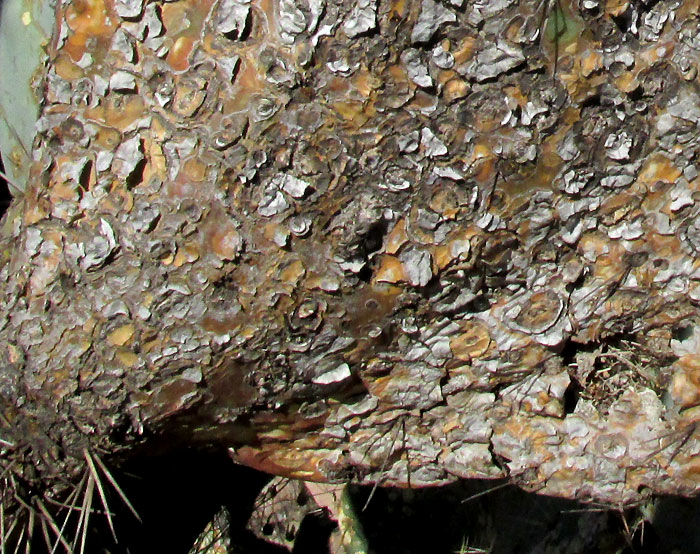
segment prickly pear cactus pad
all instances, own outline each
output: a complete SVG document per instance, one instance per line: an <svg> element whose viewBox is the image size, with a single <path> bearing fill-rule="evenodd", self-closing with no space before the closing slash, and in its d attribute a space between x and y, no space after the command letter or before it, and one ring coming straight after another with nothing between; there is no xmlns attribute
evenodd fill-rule
<svg viewBox="0 0 700 554"><path fill-rule="evenodd" d="M159 434L178 441L229 448L234 460L268 472L308 480L427 487L465 478L503 478L545 494L628 505L652 493L692 495L700 489L700 268L699 87L700 25L698 1L618 2L423 0L78 0L59 3L44 85L38 140L23 212L6 232L1 316L3 457L32 462L35 473L23 477L50 483L59 475L79 475L88 450L106 457Z"/></svg>
<svg viewBox="0 0 700 554"><path fill-rule="evenodd" d="M0 8L0 147L6 172L11 181L10 188L13 194L22 194L32 161L31 154L36 121L39 116L42 99L42 91L40 85L46 54L46 48L51 39L54 17L52 0L1 0Z"/></svg>

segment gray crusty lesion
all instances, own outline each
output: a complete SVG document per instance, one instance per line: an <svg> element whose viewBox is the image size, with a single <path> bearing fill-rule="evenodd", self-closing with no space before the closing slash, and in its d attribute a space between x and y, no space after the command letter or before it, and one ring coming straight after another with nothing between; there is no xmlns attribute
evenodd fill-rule
<svg viewBox="0 0 700 554"><path fill-rule="evenodd" d="M114 32L84 43L69 29L49 65L33 182L14 249L3 335L19 352L27 404L5 397L14 411L5 440L25 442L26 410L51 408L55 443L68 457L36 462L40 474L71 463L87 444L115 452L117 431L127 430L127 444L156 429L177 434L171 422L196 421L188 440L231 445L236 460L265 470L309 479L422 486L475 477L506 477L541 493L624 504L637 502L645 492L691 494L697 490L694 471L698 352L672 342L697 314L698 289L694 158L698 145L692 101L697 95L676 53L659 51L661 41L681 42L678 29L637 13L634 41L608 41L612 14L573 3L567 10L588 26L577 38L562 40L556 74L541 69L555 63L529 30L539 12L529 3L352 1L210 2L179 1L151 11L139 2L122 3L104 24ZM120 35L136 55L106 49ZM652 352L638 371L639 352ZM682 56L698 58L688 44Z"/></svg>

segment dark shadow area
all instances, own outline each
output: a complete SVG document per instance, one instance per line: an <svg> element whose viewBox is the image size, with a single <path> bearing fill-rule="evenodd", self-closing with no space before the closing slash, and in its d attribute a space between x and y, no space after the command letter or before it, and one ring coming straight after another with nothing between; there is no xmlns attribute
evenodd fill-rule
<svg viewBox="0 0 700 554"><path fill-rule="evenodd" d="M204 453L192 451L184 451L174 454L153 456L141 455L138 459L130 460L117 477L123 489L142 519L142 523L138 522L123 505L119 506L117 532L119 539L119 547L109 552L127 552L131 554L162 552L187 554L198 536L224 505L229 511L229 533L236 552L253 552L263 554L273 554L285 551L258 539L246 527L256 496L269 479L267 475L233 463L225 453ZM101 535L106 538L110 535L106 528ZM113 502L118 506L118 499L114 497Z"/></svg>
<svg viewBox="0 0 700 554"><path fill-rule="evenodd" d="M652 505L624 510L528 493L505 481L466 480L442 487L419 489L352 487L351 497L369 545L369 552L375 554L440 554L465 553L514 554L519 553L614 554L689 553L700 552L700 499L662 498ZM137 521L112 490L108 494L119 542L116 546L96 495L85 553L134 554L160 552L188 554L197 538L223 506L226 511L226 528L231 544L227 554L281 554L289 551L258 539L246 526L259 491L270 480L268 475L232 463L225 453L205 453L186 450L164 456L141 453L114 476L140 515L143 523ZM329 538L336 526L324 509L310 513L304 520L294 538L293 554L325 554L329 552ZM217 553L221 550L202 548L196 554ZM44 552L43 543L37 540L35 552ZM66 538L73 540L68 530Z"/></svg>
<svg viewBox="0 0 700 554"><path fill-rule="evenodd" d="M337 527L335 523L328 518L324 511L316 514L310 514L304 519L296 536L294 547L291 554L325 554L329 552L329 542L331 534Z"/></svg>
<svg viewBox="0 0 700 554"><path fill-rule="evenodd" d="M3 176L5 173L5 169L1 155L0 157L0 218L5 214L12 200L12 195L10 194L10 190L7 181Z"/></svg>
<svg viewBox="0 0 700 554"><path fill-rule="evenodd" d="M687 498L667 497L658 500L651 524L659 545L658 552L676 552L681 553L700 552L700 502L700 498Z"/></svg>
<svg viewBox="0 0 700 554"><path fill-rule="evenodd" d="M360 516L371 551L378 554L439 553L472 553L487 552L493 554L538 553L595 553L604 554L674 552L700 552L700 537L689 537L700 522L700 503L686 499L688 513L680 521L674 520L675 529L668 523L646 522L638 509L631 509L623 512L607 507L529 493L505 482L472 480L437 488L411 490L403 489L377 489L364 512ZM353 492L355 507L360 511L371 493L372 487L360 487ZM657 513L669 503L677 500L661 501ZM676 537L676 541L670 541L669 533Z"/></svg>

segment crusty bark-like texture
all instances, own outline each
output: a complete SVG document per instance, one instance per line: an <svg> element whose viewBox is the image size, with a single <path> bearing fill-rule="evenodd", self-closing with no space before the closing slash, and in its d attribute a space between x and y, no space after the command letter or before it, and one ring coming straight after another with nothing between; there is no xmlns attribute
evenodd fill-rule
<svg viewBox="0 0 700 554"><path fill-rule="evenodd" d="M47 73L36 157L24 203L8 216L4 230L1 382L4 456L24 479L65 484L81 474L85 450L110 455L153 439L230 447L235 461L269 472L308 480L426 486L472 477L508 477L527 489L573 498L630 504L652 493L694 494L699 487L696 428L700 390L698 171L698 2L571 2L388 0L181 0L170 2L87 0L60 4Z"/></svg>

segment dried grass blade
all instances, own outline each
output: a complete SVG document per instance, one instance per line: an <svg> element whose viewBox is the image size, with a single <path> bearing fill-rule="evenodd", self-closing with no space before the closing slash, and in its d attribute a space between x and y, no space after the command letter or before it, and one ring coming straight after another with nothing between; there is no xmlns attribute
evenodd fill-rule
<svg viewBox="0 0 700 554"><path fill-rule="evenodd" d="M380 469L380 473L384 472L389 459L394 448L395 442L398 437L399 432L400 428L397 428L386 456L383 461ZM361 510L361 512L365 512L369 505L379 485L379 481L376 481L366 501ZM405 434L405 425L404 427L404 436Z"/></svg>
<svg viewBox="0 0 700 554"><path fill-rule="evenodd" d="M76 525L75 535L72 546L72 552L74 552L80 539L83 528L86 525L85 520L87 516L86 511L88 506L91 502L92 486L92 477L87 471L86 474L87 479L86 482L85 489L82 494L82 503L79 511L80 513L78 521Z"/></svg>
<svg viewBox="0 0 700 554"><path fill-rule="evenodd" d="M95 484L92 475L89 475L84 497L82 517L82 522L80 554L84 554L87 537L87 533L89 528L89 521L91 515ZM77 540L77 533L76 538Z"/></svg>
<svg viewBox="0 0 700 554"><path fill-rule="evenodd" d="M21 193L23 189L16 184L9 176L9 175L2 171L0 171L0 176L3 179L10 185L15 189Z"/></svg>
<svg viewBox="0 0 700 554"><path fill-rule="evenodd" d="M94 460L103 472L106 478L110 483L137 520L142 523L142 521L138 513L133 506L126 495L116 481L108 469L97 454L93 455Z"/></svg>
<svg viewBox="0 0 700 554"><path fill-rule="evenodd" d="M42 520L42 527L48 524L56 536L57 540L56 545L60 542L70 552L70 546L62 534L63 529L59 529L53 518L43 502L39 499L37 500L37 504L43 517ZM51 546L52 542L49 537L45 534L47 548ZM55 545L52 550L52 553L55 549Z"/></svg>
<svg viewBox="0 0 700 554"><path fill-rule="evenodd" d="M11 537L18 523L18 519L14 518L9 528L8 530L7 528L6 535L9 542L9 537ZM3 549L4 547L4 540L3 542Z"/></svg>
<svg viewBox="0 0 700 554"><path fill-rule="evenodd" d="M36 521L36 513L33 508L29 507L29 520L26 527L27 531L25 542L25 554L30 554L31 546L33 542L33 538Z"/></svg>
<svg viewBox="0 0 700 554"><path fill-rule="evenodd" d="M0 554L5 554L5 546L7 539L5 532L5 506L4 497L0 501Z"/></svg>
<svg viewBox="0 0 700 554"><path fill-rule="evenodd" d="M43 518L41 518L41 528L45 543L47 547L50 547L52 542L48 531L48 525L47 521Z"/></svg>
<svg viewBox="0 0 700 554"><path fill-rule="evenodd" d="M461 503L465 503L475 499L489 494L497 490L513 485L514 484L510 482L506 482L501 484L487 489L478 493L472 495L462 500Z"/></svg>
<svg viewBox="0 0 700 554"><path fill-rule="evenodd" d="M80 495L80 493L85 486L88 475L86 472L78 484L73 490L66 500L67 505L65 507L67 512L60 530L61 537L67 526L69 520L74 510L80 510L75 502ZM58 547L59 541L57 540L52 549L50 554L55 554L56 548ZM71 548L66 542L65 546L67 552L72 552Z"/></svg>
<svg viewBox="0 0 700 554"><path fill-rule="evenodd" d="M90 473L96 485L105 513L111 532L116 544L118 542L117 537L113 523L112 517L104 490L98 473L90 453L85 448L84 454Z"/></svg>
<svg viewBox="0 0 700 554"><path fill-rule="evenodd" d="M7 466L2 468L3 470L1 474L0 472L0 479L4 478L6 474L8 474L14 466L15 464L14 460L13 462L12 462L8 465Z"/></svg>
<svg viewBox="0 0 700 554"><path fill-rule="evenodd" d="M14 554L18 554L20 550L22 543L23 542L26 529L26 527L22 527L20 534L17 540L14 552Z"/></svg>

